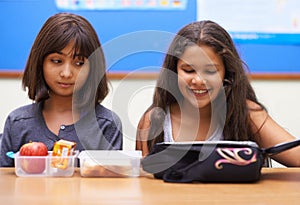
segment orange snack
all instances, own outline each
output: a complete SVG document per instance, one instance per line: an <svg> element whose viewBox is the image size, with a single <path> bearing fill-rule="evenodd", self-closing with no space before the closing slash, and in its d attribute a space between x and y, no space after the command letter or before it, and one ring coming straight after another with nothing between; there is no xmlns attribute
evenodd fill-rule
<svg viewBox="0 0 300 205"><path fill-rule="evenodd" d="M74 142L69 141L65 140L58 140L54 145L52 154L53 158L51 160L51 166L54 167L61 169L66 169L68 166L68 159L74 151L76 147L76 143Z"/></svg>

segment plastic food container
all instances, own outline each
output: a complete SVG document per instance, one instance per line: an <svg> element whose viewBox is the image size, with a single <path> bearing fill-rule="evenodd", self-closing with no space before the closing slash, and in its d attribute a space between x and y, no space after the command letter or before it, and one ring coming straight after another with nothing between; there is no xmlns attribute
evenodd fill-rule
<svg viewBox="0 0 300 205"><path fill-rule="evenodd" d="M74 167L77 166L76 160L79 153L79 151L77 150L73 152L72 156L62 157L57 157L52 156L52 151L48 151L48 156L20 156L18 151L14 156L15 164L15 172L17 176L24 177L69 177L73 175L74 173ZM63 163L67 162L67 166L62 169L63 168L58 168L54 165L60 161Z"/></svg>
<svg viewBox="0 0 300 205"><path fill-rule="evenodd" d="M78 157L80 161L80 173L82 177L136 177L140 176L140 163L142 156L141 151L132 151L110 150L85 150L80 153Z"/></svg>

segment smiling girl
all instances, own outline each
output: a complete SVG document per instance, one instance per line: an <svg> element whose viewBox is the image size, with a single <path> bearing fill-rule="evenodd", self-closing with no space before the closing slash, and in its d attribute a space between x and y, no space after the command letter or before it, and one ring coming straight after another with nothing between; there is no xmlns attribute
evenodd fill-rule
<svg viewBox="0 0 300 205"><path fill-rule="evenodd" d="M281 143L295 140L295 138L273 120L269 115L263 105L259 103L245 71L246 66L240 58L229 33L216 23L208 20L191 23L183 27L174 38L165 57L163 65L157 81L152 104L146 111L138 124L136 149L142 150L144 156L148 154L156 143L161 142L195 141L218 140L247 141L255 141L260 147L265 148ZM300 146L271 157L277 161L287 166L300 166Z"/></svg>

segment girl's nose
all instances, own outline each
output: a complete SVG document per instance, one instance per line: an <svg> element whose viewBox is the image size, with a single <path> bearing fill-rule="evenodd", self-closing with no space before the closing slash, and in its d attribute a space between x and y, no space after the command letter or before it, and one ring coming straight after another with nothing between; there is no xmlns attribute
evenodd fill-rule
<svg viewBox="0 0 300 205"><path fill-rule="evenodd" d="M60 76L63 77L68 78L72 77L73 73L72 72L72 65L68 63L67 63L65 64L64 64L60 73Z"/></svg>
<svg viewBox="0 0 300 205"><path fill-rule="evenodd" d="M192 82L194 84L206 84L206 80L200 75L199 74L195 74L193 77Z"/></svg>

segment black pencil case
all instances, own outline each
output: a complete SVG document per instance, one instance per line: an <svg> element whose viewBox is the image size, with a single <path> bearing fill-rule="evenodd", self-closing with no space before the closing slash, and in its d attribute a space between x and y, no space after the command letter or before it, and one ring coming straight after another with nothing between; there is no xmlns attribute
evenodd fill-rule
<svg viewBox="0 0 300 205"><path fill-rule="evenodd" d="M202 182L254 182L259 180L261 175L261 169L266 158L267 157L281 152L294 147L300 145L300 139L290 142L284 143L265 149L260 148L255 142L249 141L214 141L192 142L169 142L157 143L149 154L141 160L141 165L143 170L154 175L155 178L162 179L166 182L174 182L185 183L197 181Z"/></svg>

